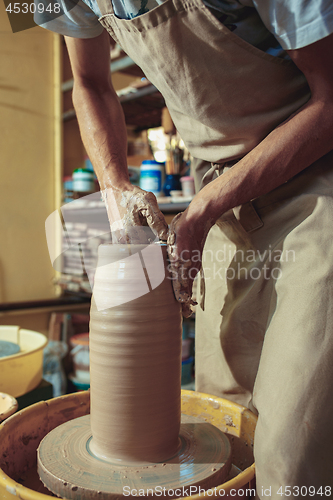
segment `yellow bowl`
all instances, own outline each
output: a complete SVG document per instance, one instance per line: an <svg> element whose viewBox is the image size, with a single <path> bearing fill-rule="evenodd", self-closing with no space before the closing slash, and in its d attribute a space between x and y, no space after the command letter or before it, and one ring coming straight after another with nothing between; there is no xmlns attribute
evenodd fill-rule
<svg viewBox="0 0 333 500"><path fill-rule="evenodd" d="M38 386L42 379L43 361L43 349L47 343L47 338L43 335L34 331L22 329L16 326L0 326L0 340L8 341L18 343L20 347L20 352L16 354L2 358L0 358L0 391L11 395L16 398L34 389Z"/></svg>
<svg viewBox="0 0 333 500"><path fill-rule="evenodd" d="M90 391L85 391L37 403L15 414L0 425L0 500L14 500L18 498L25 500L48 500L52 497L39 480L37 474L37 448L40 442L46 434L59 425L69 420L88 414L90 410ZM254 488L255 470L253 459L253 440L257 417L249 410L239 405L217 397L190 391L182 391L182 412L186 414L201 417L227 433L232 443L233 450L232 459L234 465L242 469L242 472L217 488L209 498L221 499L229 494L233 499L245 499L244 492ZM185 500L199 500L199 495L192 495Z"/></svg>

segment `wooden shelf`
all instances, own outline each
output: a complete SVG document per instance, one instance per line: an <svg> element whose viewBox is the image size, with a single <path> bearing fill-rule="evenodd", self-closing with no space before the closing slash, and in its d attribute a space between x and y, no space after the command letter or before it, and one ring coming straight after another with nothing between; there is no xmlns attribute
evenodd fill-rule
<svg viewBox="0 0 333 500"><path fill-rule="evenodd" d="M134 61L128 56L124 56L117 59L111 62L110 65L111 74L117 72L122 72L128 74L135 75L133 76L143 77L144 75L142 71L139 67L135 65ZM62 92L66 92L73 89L73 78L63 82L61 88Z"/></svg>
<svg viewBox="0 0 333 500"><path fill-rule="evenodd" d="M136 130L145 130L149 128L157 127L161 125L161 120L162 110L165 106L165 102L163 97L153 84L131 91L124 95L120 95L119 99L122 105L124 111L126 124L129 125L134 126ZM75 110L73 108L63 112L63 122L76 118Z"/></svg>
<svg viewBox="0 0 333 500"><path fill-rule="evenodd" d="M135 132L161 126L161 120L162 110L165 106L165 102L163 97L153 84L148 83L147 85L136 88L129 87L125 89L128 93L124 94L122 89L117 92L124 111L126 124L134 128ZM127 77L132 76L137 79L145 76L141 69L135 64L133 60L111 41L111 45L112 61L110 61L110 70L113 75L116 73ZM76 118L76 114L72 106L70 94L73 88L73 80L66 48L64 44L64 65L63 76L65 80L61 87L63 95L64 110L62 116L63 122L68 122Z"/></svg>

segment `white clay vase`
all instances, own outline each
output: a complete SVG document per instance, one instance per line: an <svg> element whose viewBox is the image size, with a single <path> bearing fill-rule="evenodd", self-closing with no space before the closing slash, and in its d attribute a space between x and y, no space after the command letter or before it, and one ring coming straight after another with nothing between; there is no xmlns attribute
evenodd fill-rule
<svg viewBox="0 0 333 500"><path fill-rule="evenodd" d="M162 462L176 455L179 445L179 438L181 403L180 397L182 324L181 307L174 297L171 280L167 268L166 246L154 244L150 245L100 245L90 315L91 428L93 437L90 443L91 452L102 459L116 463L148 463Z"/></svg>

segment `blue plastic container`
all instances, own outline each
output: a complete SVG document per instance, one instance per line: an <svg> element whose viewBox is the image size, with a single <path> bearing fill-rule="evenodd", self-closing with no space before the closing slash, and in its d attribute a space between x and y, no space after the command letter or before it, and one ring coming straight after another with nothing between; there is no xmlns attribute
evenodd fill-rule
<svg viewBox="0 0 333 500"><path fill-rule="evenodd" d="M162 188L163 184L164 170L164 164L157 162L154 160L144 160L141 165L140 172L140 185L141 189L151 192L155 194L155 196L162 196L163 194Z"/></svg>

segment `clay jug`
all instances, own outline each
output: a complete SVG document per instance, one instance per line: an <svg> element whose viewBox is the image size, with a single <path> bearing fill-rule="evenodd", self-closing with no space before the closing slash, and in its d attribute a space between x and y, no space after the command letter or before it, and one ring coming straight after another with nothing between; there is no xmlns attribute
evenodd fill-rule
<svg viewBox="0 0 333 500"><path fill-rule="evenodd" d="M182 320L180 304L174 298L170 276L167 267L166 246L157 244L145 245L114 245L100 245L91 306L90 323L91 415L92 440L90 446L92 453L105 460L117 463L145 463L165 461L176 454L179 446L181 358Z"/></svg>

